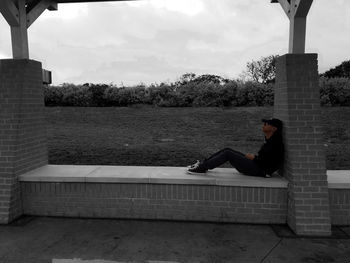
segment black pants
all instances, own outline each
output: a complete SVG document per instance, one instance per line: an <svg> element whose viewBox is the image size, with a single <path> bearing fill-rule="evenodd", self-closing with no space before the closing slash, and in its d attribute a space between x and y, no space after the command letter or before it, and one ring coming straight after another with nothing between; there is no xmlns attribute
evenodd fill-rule
<svg viewBox="0 0 350 263"><path fill-rule="evenodd" d="M224 148L203 161L201 164L205 169L213 169L223 164L228 161L236 170L243 174L252 176L256 176L265 177L266 173L252 160L246 158L244 154L240 152L233 150L229 148Z"/></svg>

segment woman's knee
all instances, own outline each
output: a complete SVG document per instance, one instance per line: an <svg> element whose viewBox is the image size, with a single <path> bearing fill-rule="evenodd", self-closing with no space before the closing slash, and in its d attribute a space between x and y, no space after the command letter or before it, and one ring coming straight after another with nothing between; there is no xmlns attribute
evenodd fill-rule
<svg viewBox="0 0 350 263"><path fill-rule="evenodd" d="M221 150L224 152L234 152L234 150L228 147L225 148Z"/></svg>

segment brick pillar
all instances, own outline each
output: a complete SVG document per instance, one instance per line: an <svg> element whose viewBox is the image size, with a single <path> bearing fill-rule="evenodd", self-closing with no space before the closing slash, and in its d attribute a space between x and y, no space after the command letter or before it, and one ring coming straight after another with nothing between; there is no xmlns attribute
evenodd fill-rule
<svg viewBox="0 0 350 263"><path fill-rule="evenodd" d="M25 59L21 60L0 60L0 224L6 224L19 217L22 213L20 187L19 188L18 175L47 164L48 160L45 123L43 90L42 77L42 68L40 62Z"/></svg>
<svg viewBox="0 0 350 263"><path fill-rule="evenodd" d="M274 116L280 119L284 122L284 136L286 153L283 171L283 176L289 180L288 197L288 216L287 223L297 235L311 235L326 236L331 234L328 189L325 161L325 154L320 123L320 98L318 82L318 75L317 54L287 54L278 58L276 66L277 72L276 78Z"/></svg>

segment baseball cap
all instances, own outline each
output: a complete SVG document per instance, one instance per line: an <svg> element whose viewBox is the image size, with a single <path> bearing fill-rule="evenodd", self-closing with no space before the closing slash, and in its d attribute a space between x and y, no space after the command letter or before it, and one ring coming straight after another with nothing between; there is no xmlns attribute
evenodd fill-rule
<svg viewBox="0 0 350 263"><path fill-rule="evenodd" d="M270 118L272 119L262 119L262 122L266 123L277 128L278 130L282 130L283 125L281 120L274 118Z"/></svg>

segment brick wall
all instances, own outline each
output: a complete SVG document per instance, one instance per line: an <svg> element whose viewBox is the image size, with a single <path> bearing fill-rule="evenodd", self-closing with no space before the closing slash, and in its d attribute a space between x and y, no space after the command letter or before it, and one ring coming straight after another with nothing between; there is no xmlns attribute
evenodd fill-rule
<svg viewBox="0 0 350 263"><path fill-rule="evenodd" d="M42 74L41 63L30 60L0 60L0 167L0 223L7 223L19 216L22 212L20 193L20 187L18 181L18 175L47 164L47 155L46 138L45 121L43 112L44 108L44 103L42 83Z"/></svg>
<svg viewBox="0 0 350 263"><path fill-rule="evenodd" d="M318 75L317 54L288 54L278 58L276 66L277 70L275 96L274 116L280 119L284 122L284 136L286 152L283 174L289 181L288 198L288 224L298 235L331 235L331 230L330 225L329 202L325 161L325 156L320 123L320 105L318 81Z"/></svg>
<svg viewBox="0 0 350 263"><path fill-rule="evenodd" d="M39 182L21 182L23 201L24 213L28 215L80 217L109 218L128 218L151 219L184 220L226 222L265 223L277 223L282 224L286 222L286 210L287 203L286 188L274 188L206 185L148 184L102 183L61 183Z"/></svg>
<svg viewBox="0 0 350 263"><path fill-rule="evenodd" d="M332 225L342 225L349 226L350 224L350 189L329 189L330 206L331 216Z"/></svg>

